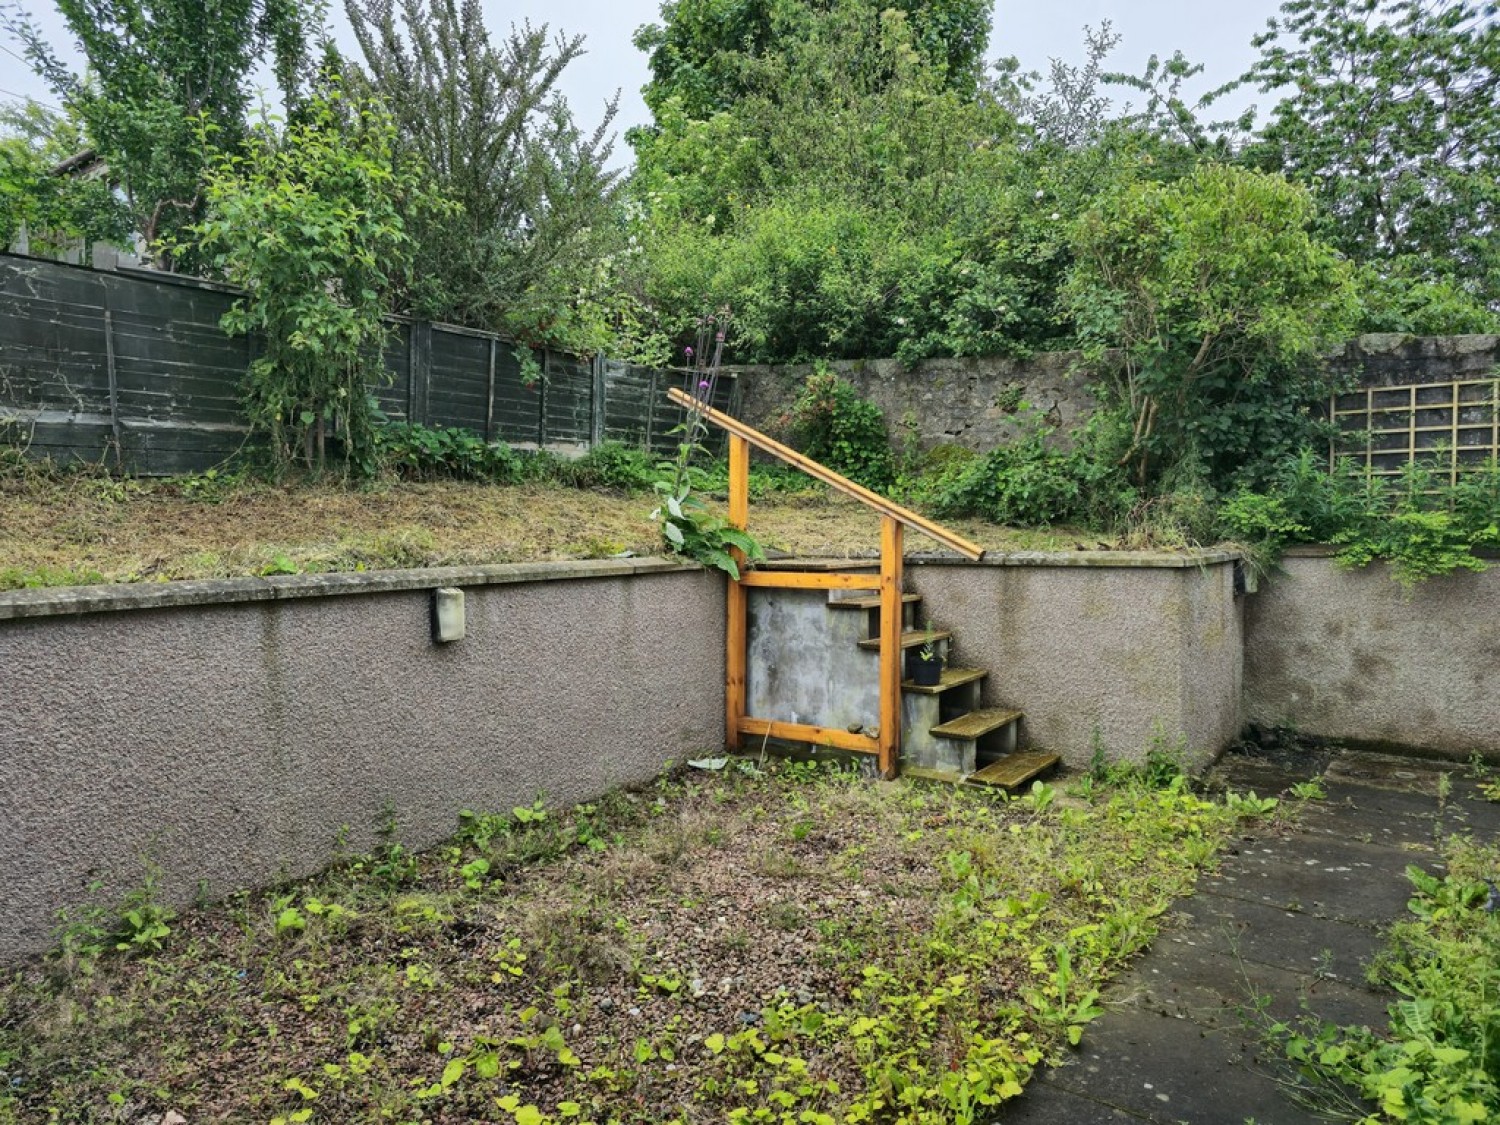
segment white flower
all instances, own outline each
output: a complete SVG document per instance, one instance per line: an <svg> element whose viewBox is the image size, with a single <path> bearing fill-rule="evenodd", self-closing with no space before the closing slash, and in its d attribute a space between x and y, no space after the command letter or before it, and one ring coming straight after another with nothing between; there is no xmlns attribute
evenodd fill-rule
<svg viewBox="0 0 1500 1125"><path fill-rule="evenodd" d="M1059 212L1053 212L1049 218L1053 221L1058 221L1061 217Z"/></svg>
<svg viewBox="0 0 1500 1125"><path fill-rule="evenodd" d="M1035 194L1035 200L1042 200L1045 196L1045 191L1040 189Z"/></svg>

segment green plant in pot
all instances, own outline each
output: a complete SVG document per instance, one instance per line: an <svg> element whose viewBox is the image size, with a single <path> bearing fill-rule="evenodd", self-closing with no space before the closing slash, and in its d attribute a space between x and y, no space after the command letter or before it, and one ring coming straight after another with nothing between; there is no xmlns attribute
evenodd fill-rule
<svg viewBox="0 0 1500 1125"><path fill-rule="evenodd" d="M906 680L921 686L936 686L940 683L943 666L943 660L936 641L930 639L920 646L906 650Z"/></svg>

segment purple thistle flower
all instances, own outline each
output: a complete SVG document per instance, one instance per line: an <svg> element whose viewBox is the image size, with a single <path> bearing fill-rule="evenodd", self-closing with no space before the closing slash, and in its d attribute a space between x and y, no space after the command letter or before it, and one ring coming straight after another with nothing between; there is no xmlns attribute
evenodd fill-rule
<svg viewBox="0 0 1500 1125"><path fill-rule="evenodd" d="M694 349L690 346L684 347L684 352L687 358L690 359L694 356Z"/></svg>

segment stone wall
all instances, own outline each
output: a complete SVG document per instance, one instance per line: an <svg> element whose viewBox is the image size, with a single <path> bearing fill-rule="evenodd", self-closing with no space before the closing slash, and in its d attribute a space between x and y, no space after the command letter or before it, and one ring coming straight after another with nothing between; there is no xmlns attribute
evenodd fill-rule
<svg viewBox="0 0 1500 1125"><path fill-rule="evenodd" d="M1461 572L1424 581L1408 592L1391 579L1383 564L1351 571L1314 551L1294 552L1249 601L1245 628L1245 697L1247 721L1266 727L1288 727L1313 736L1416 749L1464 760L1476 752L1500 760L1500 566L1483 573Z"/></svg>
<svg viewBox="0 0 1500 1125"><path fill-rule="evenodd" d="M1500 370L1500 335L1466 335L1447 337L1420 337L1398 334L1367 334L1338 349L1330 359L1336 368L1351 374L1359 385L1376 387L1444 382L1488 377Z"/></svg>
<svg viewBox="0 0 1500 1125"><path fill-rule="evenodd" d="M506 810L544 794L550 805L570 804L659 774L665 762L719 748L723 741L723 576L654 559L25 591L0 596L0 879L8 898L0 923L0 958L44 949L60 909L87 902L89 883L101 878L106 902L141 882L146 858L161 866L161 891L170 902L185 903L203 885L211 895L311 872L325 864L344 825L351 849L368 849L386 809L394 813L402 841L422 848L453 833L459 809ZM429 627L433 587L465 587L468 635L452 644L435 644Z"/></svg>
<svg viewBox="0 0 1500 1125"><path fill-rule="evenodd" d="M1066 437L1082 424L1096 407L1087 370L1079 352L1041 353L1021 360L990 357L927 360L909 369L896 360L832 361L829 365L884 411L893 443L913 439L922 449L953 443L982 453L1015 437L1024 416L1034 410ZM1500 335L1420 337L1372 333L1339 348L1328 359L1335 368L1349 372L1360 385L1386 386L1481 378L1500 369ZM779 433L778 419L790 409L812 365L739 367L737 411L751 425Z"/></svg>
<svg viewBox="0 0 1500 1125"><path fill-rule="evenodd" d="M895 360L833 361L828 365L884 411L893 444L914 441L922 449L951 443L982 452L1015 438L1025 417L1035 412L1063 435L1071 434L1096 408L1078 352L1040 354L1022 360L991 357L927 360L910 369ZM774 434L784 432L780 418L791 409L812 365L738 367L736 408L745 422Z"/></svg>

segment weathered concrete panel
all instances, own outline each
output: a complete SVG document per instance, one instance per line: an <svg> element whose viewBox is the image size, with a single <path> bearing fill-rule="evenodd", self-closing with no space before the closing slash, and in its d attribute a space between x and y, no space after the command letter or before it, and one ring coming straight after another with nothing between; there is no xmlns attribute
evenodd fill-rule
<svg viewBox="0 0 1500 1125"><path fill-rule="evenodd" d="M1185 747L1185 765L1200 767L1236 738L1240 730L1241 660L1241 607L1233 595L1232 558L1216 555L1198 561L1137 556L1128 565L1081 565L1078 556L1059 556L1054 566L1038 555L1019 566L1003 557L980 565L908 565L907 575L935 626L955 632L955 660L962 665L988 668L982 704L1023 710L1022 745L1059 752L1070 767L1086 766L1097 744L1113 760L1137 760L1159 738L1171 749Z"/></svg>
<svg viewBox="0 0 1500 1125"><path fill-rule="evenodd" d="M1463 759L1476 752L1500 758L1500 568L1479 574L1466 572L1422 582L1408 594L1378 565L1362 570L1345 570L1327 557L1284 558L1283 571L1262 584L1262 592L1249 600L1245 642L1245 696L1248 721L1267 727L1289 727L1314 736L1405 746Z"/></svg>
<svg viewBox="0 0 1500 1125"><path fill-rule="evenodd" d="M0 927L0 957L43 948L60 907L84 902L88 883L99 876L114 894L140 882L144 855L161 865L163 892L177 903L191 898L202 879L212 894L315 870L327 861L340 826L349 826L351 847L368 848L384 808L394 810L402 841L420 848L452 833L459 809L504 810L544 792L549 803L565 805L659 773L666 761L718 748L723 742L724 584L719 575L675 569L645 576L544 581L468 586L466 639L440 647L430 637L428 589L360 593L346 581L334 585L343 595L20 618L0 623L0 879L9 899Z"/></svg>

